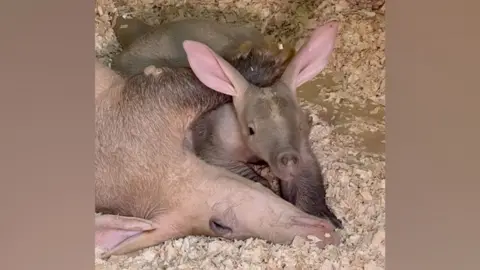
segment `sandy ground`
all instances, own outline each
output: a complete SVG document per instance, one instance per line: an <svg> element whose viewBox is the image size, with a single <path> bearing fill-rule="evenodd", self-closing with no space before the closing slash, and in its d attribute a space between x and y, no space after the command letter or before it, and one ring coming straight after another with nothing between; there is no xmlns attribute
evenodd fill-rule
<svg viewBox="0 0 480 270"><path fill-rule="evenodd" d="M111 28L112 16L131 15L144 19L148 24L157 24L181 17L195 17L210 18L222 21L252 23L280 42L300 44L315 26L325 21L336 18L342 23L336 49L329 65L317 79L299 88L298 93L304 107L310 109L315 125L312 130L311 138L315 152L323 166L328 186L327 193L328 200L335 212L345 223L345 229L341 232L344 241L339 247L316 248L310 239L296 239L292 245L271 245L262 240L231 241L202 237L189 237L172 241L125 256L113 256L107 262L96 257L95 269L385 269L385 53L385 6L380 5L381 0L327 0L323 1L260 0L97 0L95 44L96 55L108 63L112 55L120 50Z"/></svg>

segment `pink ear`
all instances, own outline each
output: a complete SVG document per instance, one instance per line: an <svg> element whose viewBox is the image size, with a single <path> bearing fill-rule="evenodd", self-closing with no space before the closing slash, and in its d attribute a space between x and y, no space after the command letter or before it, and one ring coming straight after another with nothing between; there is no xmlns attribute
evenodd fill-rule
<svg viewBox="0 0 480 270"><path fill-rule="evenodd" d="M137 218L112 215L101 215L95 217L95 225L96 229L95 234L95 245L101 248L106 250L110 250L117 246L124 241L129 238L136 235L140 234L145 231L147 231L155 229L152 222L147 220Z"/></svg>
<svg viewBox="0 0 480 270"><path fill-rule="evenodd" d="M301 48L286 70L282 77L282 81L292 88L293 91L302 84L312 79L322 71L328 63L330 55L333 51L336 37L338 31L339 23L335 21L332 21L321 26L314 30L309 39Z"/></svg>
<svg viewBox="0 0 480 270"><path fill-rule="evenodd" d="M191 68L200 81L208 87L219 92L232 96L237 96L243 94L248 87L249 84L238 71L206 45L195 41L187 40L183 42L183 46L186 53Z"/></svg>

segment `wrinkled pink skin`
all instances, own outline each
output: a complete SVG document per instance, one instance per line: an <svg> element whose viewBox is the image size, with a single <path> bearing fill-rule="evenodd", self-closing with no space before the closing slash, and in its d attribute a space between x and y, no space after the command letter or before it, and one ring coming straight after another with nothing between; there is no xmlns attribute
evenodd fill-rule
<svg viewBox="0 0 480 270"><path fill-rule="evenodd" d="M166 23L156 27L149 26L137 19L122 19L116 23L115 33L124 50L113 60L112 67L125 75L132 75L142 71L148 65L179 67L191 67L196 75L206 86L232 97L233 101L220 106L205 114L192 127L192 132L188 134L189 144L193 151L207 163L223 167L239 175L267 186L269 182L251 168L251 163L266 162L276 177L280 179L282 197L306 212L321 217L328 217L337 227L342 228L342 223L328 207L325 197L325 190L321 167L312 151L309 140L310 127L306 116L296 100L296 88L312 78L324 69L333 50L336 35L339 23L331 22L317 28L308 40L288 65L288 53L273 54L257 30L250 28L195 19L189 19ZM247 59L232 63L231 57L235 58L239 50L239 44L251 41L255 48L267 48L258 50L253 49ZM229 54L229 64L222 57ZM129 27L120 28L121 24Z"/></svg>
<svg viewBox="0 0 480 270"><path fill-rule="evenodd" d="M194 120L220 102L228 102L224 95L207 89L189 69L157 68L149 67L143 72L125 80L97 61L95 67L96 118L95 159L95 210L105 214L95 217L96 228L95 245L105 250L103 257L124 254L162 243L167 240L192 235L216 236L231 239L261 238L277 243L290 243L295 236L314 235L323 240L320 245L339 244L339 237L329 221L309 215L277 196L267 188L222 168L210 165L196 157L184 144L187 131ZM212 102L208 104L198 104L206 95Z"/></svg>

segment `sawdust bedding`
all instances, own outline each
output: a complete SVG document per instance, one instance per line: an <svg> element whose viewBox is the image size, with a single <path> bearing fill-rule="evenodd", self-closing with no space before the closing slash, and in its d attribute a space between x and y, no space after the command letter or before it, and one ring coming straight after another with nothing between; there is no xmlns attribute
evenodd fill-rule
<svg viewBox="0 0 480 270"><path fill-rule="evenodd" d="M280 42L299 45L315 26L331 19L339 20L341 25L336 47L329 65L319 77L332 77L336 83L327 87L319 85L318 97L324 101L320 105L302 99L302 105L311 111L314 124L311 136L314 150L323 166L327 184L327 200L337 215L344 220L345 229L341 231L343 242L340 246L319 249L314 245L315 239L296 238L292 245L274 245L259 239L251 239L244 241L232 241L203 237L187 237L171 241L124 256L113 256L107 262L96 256L95 269L373 269L385 269L385 160L384 145L385 123L384 117L385 95L385 9L384 0L326 0L322 1L248 0L96 0L95 35L95 48L97 57L107 63L120 49L113 33L111 22L115 16L130 15L141 18L151 25L183 17L199 17L228 22L240 22L252 24Z"/></svg>

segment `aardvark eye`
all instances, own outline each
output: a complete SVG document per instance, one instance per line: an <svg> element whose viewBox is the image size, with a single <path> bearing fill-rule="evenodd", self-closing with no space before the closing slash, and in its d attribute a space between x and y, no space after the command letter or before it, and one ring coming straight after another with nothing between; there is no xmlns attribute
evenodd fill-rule
<svg viewBox="0 0 480 270"><path fill-rule="evenodd" d="M217 219L212 218L209 222L210 229L217 235L219 236L223 236L224 235L232 232L232 229L229 227L223 224Z"/></svg>

